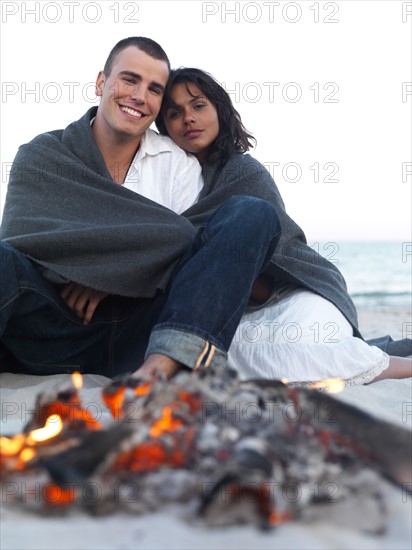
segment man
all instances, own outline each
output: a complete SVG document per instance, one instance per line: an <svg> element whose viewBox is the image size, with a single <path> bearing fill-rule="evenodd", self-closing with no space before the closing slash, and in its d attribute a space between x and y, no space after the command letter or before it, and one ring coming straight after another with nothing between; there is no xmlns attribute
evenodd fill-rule
<svg viewBox="0 0 412 550"><path fill-rule="evenodd" d="M101 98L99 107L90 109L82 118L65 129L43 134L20 148L12 167L0 237L0 336L3 346L18 360L23 371L43 374L76 370L113 376L120 372L138 370L139 376L158 371L170 377L179 367L197 368L225 362L228 348L250 294L253 282L268 262L278 240L279 226L275 209L266 201L248 197L232 197L215 212L205 227L197 233L188 220L178 215L194 202L201 188L200 171L196 161L182 152L166 138L155 135L149 128L159 112L170 66L166 54L158 44L147 38L135 37L118 42L96 80L96 93ZM162 205L162 197L172 197L172 210Z"/></svg>

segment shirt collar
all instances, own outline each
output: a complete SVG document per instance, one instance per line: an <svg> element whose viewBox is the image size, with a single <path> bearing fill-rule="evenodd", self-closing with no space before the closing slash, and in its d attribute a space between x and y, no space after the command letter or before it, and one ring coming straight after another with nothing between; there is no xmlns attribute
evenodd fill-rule
<svg viewBox="0 0 412 550"><path fill-rule="evenodd" d="M133 162L142 158L146 155L154 156L160 153L165 152L172 152L171 139L168 137L159 134L153 130L149 128L142 137L139 148L133 160ZM90 126L92 127L96 117L95 116L90 119Z"/></svg>
<svg viewBox="0 0 412 550"><path fill-rule="evenodd" d="M143 136L137 153L136 158L142 158L146 155L154 156L160 153L165 152L172 152L171 140L168 137L157 134L158 133L149 128Z"/></svg>

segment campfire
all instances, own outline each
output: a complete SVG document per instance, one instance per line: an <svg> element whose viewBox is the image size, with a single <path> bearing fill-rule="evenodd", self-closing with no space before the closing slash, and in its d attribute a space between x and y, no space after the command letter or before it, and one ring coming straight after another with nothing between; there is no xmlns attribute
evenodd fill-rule
<svg viewBox="0 0 412 550"><path fill-rule="evenodd" d="M70 383L53 394L38 395L33 417L20 434L1 438L0 457L3 503L33 508L63 511L75 508L99 515L121 509L135 514L148 513L168 503L177 503L187 508L186 517L215 526L250 522L265 530L289 521L312 522L316 520L331 521L375 533L383 533L386 518L383 495L386 479L403 488L411 488L410 432L376 419L318 389L337 391L342 388L342 380L324 381L309 389L291 386L285 381L257 381L240 382L233 371L224 368L191 373L182 371L172 380L121 377L111 382L102 392L102 407L111 414L105 422L98 421L80 400L81 376L75 372ZM28 487L37 498L27 498ZM357 514L360 505L364 513Z"/></svg>

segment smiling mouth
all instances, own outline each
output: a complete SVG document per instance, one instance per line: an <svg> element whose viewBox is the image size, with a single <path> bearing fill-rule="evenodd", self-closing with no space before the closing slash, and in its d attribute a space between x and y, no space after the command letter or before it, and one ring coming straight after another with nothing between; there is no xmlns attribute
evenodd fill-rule
<svg viewBox="0 0 412 550"><path fill-rule="evenodd" d="M120 109L124 112L134 117L135 118L141 118L145 116L147 116L146 115L140 112L129 107L124 106L120 106Z"/></svg>

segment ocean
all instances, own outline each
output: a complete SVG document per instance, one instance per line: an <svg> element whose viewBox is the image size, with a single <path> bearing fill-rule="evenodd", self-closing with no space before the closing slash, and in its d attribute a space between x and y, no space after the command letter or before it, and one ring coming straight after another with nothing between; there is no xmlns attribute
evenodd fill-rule
<svg viewBox="0 0 412 550"><path fill-rule="evenodd" d="M412 242L309 242L308 245L335 264L344 276L348 286L348 290L357 308L371 309L396 310L405 309L412 311Z"/></svg>

